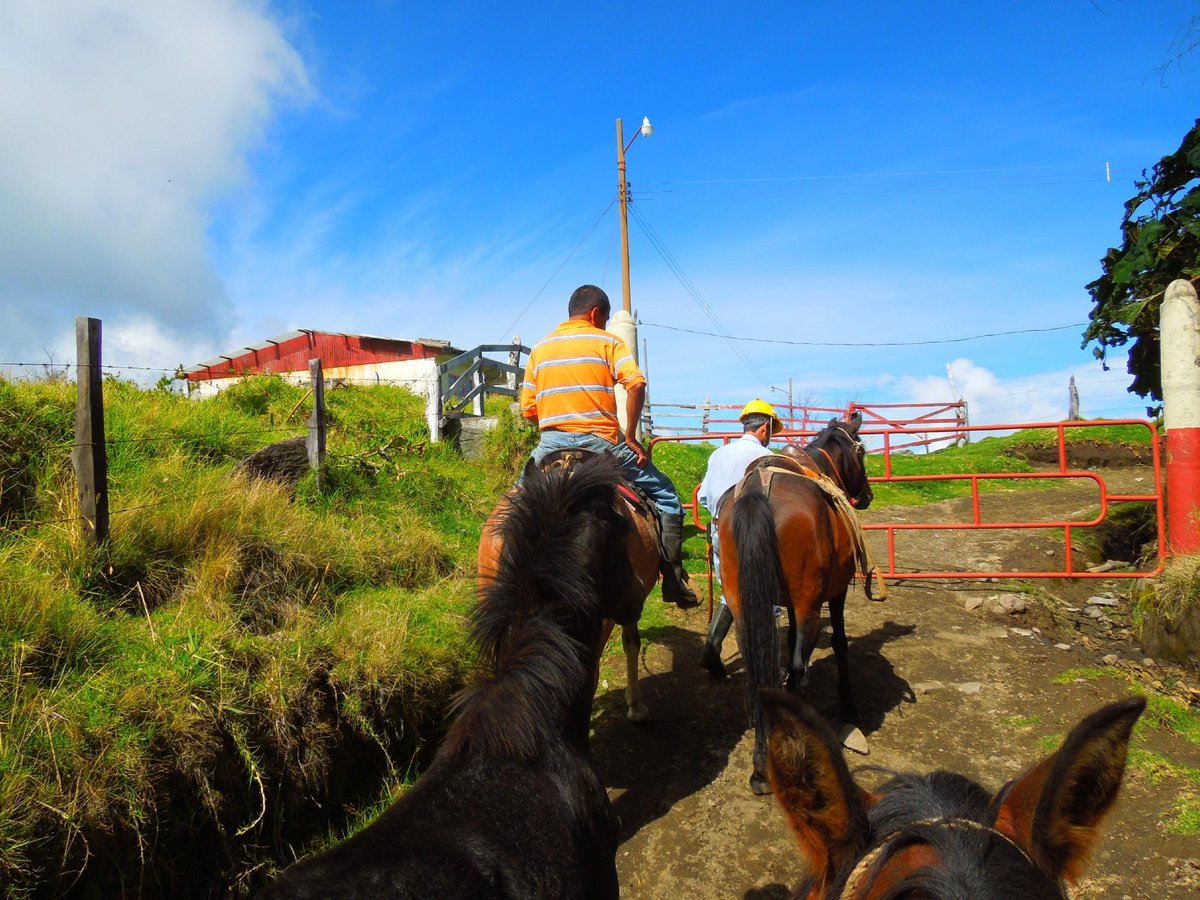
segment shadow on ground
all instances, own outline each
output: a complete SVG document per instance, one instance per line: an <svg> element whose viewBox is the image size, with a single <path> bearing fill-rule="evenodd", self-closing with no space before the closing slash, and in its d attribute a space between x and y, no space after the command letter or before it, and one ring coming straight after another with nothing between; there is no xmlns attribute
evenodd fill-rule
<svg viewBox="0 0 1200 900"><path fill-rule="evenodd" d="M674 804L711 784L729 764L730 755L749 728L741 654L726 660L730 678L718 682L697 664L704 643L701 633L670 625L653 635L655 643L668 652L654 654L663 663L649 666L644 653L641 683L653 720L639 727L625 719L624 683L598 693L593 721L592 758L601 780L614 796L613 804L620 818L622 843L668 811ZM849 640L850 678L859 710L858 725L867 735L879 729L887 713L902 703L914 702L912 687L897 674L883 652L887 644L912 634L916 626L887 621L869 633ZM836 663L831 652L814 659L809 699L836 727L841 724L836 686Z"/></svg>
<svg viewBox="0 0 1200 900"><path fill-rule="evenodd" d="M622 843L650 822L665 814L676 802L708 785L723 771L729 755L746 730L747 720L742 693L728 684L713 681L697 663L703 644L700 634L673 625L656 632L653 640L668 652L654 655L664 663L648 668L647 654L643 653L641 683L653 720L643 725L634 725L625 718L624 682L597 696L592 745L593 761L602 783L616 794L613 805L620 819Z"/></svg>

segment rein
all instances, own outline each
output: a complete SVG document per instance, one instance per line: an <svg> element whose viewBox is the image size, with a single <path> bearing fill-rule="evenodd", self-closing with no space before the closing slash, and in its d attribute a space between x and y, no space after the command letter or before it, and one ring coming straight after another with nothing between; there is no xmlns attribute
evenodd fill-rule
<svg viewBox="0 0 1200 900"><path fill-rule="evenodd" d="M961 829L971 831L981 831L1000 838L1017 850L1032 867L1037 868L1036 864L1025 850L1011 838L993 827L965 818L930 818L910 823L905 829L895 832L880 844L865 855L855 866L848 877L842 890L839 895L839 900L852 900L867 884L867 876L872 868L884 854L909 833L910 829L927 826L949 829Z"/></svg>
<svg viewBox="0 0 1200 900"><path fill-rule="evenodd" d="M848 491L843 478L836 464L828 452L822 447L817 447L816 450L824 455L832 469L838 485L842 492L848 496Z"/></svg>

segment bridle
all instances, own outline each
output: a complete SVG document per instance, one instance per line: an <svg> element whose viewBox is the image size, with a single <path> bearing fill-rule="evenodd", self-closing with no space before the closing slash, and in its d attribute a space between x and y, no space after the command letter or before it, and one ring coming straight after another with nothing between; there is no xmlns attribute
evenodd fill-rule
<svg viewBox="0 0 1200 900"><path fill-rule="evenodd" d="M1037 868L1036 864L1025 850L1010 837L993 827L970 819L958 817L954 818L931 818L910 823L904 828L895 832L863 856L854 867L847 878L842 889L838 895L838 900L853 900L868 883L867 877L880 858L893 849L896 844L910 834L912 829L925 826L948 829L958 829L985 833L1000 838L1017 850L1030 866Z"/></svg>
<svg viewBox="0 0 1200 900"><path fill-rule="evenodd" d="M839 468L829 453L822 447L813 447L812 449L822 454L828 462L838 486L850 501L851 505L857 505L858 497L850 497L844 477ZM829 429L834 437L840 433L852 442L854 451L861 457L865 455L865 447L861 441L849 434L840 422L834 422Z"/></svg>

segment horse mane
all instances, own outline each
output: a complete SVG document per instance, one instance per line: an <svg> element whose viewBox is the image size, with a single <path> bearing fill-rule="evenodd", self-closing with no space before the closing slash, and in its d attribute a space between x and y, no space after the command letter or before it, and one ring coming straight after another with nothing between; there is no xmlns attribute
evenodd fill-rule
<svg viewBox="0 0 1200 900"><path fill-rule="evenodd" d="M584 692L590 700L589 624L598 627L601 616L600 570L614 518L613 497L620 474L616 463L599 454L567 470L533 471L526 475L520 488L508 496L499 525L503 546L495 576L482 587L480 600L471 615L471 635L487 674L463 689L453 703L453 722L443 743L444 752L454 757L468 750L524 759L535 757L549 735L562 735L564 718Z"/></svg>
<svg viewBox="0 0 1200 900"><path fill-rule="evenodd" d="M836 431L840 430L838 424L838 420L832 419L829 423L808 442L802 449L817 449L825 447L830 441L834 439Z"/></svg>

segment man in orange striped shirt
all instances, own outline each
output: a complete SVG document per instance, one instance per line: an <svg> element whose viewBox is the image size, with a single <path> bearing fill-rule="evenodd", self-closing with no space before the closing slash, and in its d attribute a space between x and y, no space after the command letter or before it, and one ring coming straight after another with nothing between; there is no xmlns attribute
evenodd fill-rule
<svg viewBox="0 0 1200 900"><path fill-rule="evenodd" d="M542 433L531 458L538 465L551 452L564 449L583 449L612 454L622 465L626 479L644 491L657 506L662 525L663 565L663 599L688 609L700 602L689 587L687 574L682 565L682 531L683 509L672 481L652 464L648 453L633 434L622 434L617 414L615 384L621 384L626 390L626 419L633 431L640 419L646 396L646 381L629 349L620 338L604 330L610 314L610 300L602 289L593 285L583 285L572 294L568 307L569 318L532 348L520 397L522 415L537 425Z"/></svg>

